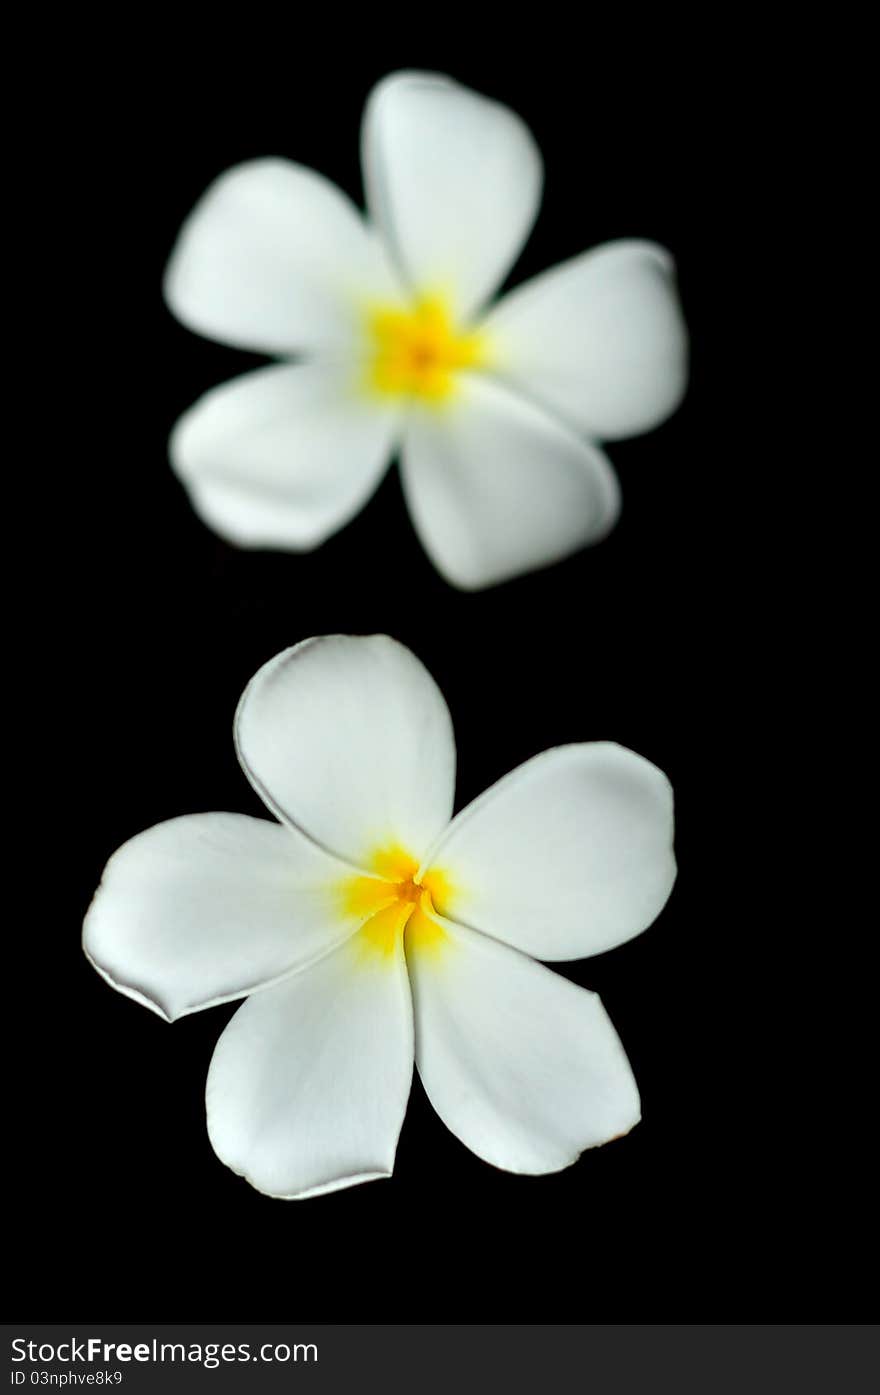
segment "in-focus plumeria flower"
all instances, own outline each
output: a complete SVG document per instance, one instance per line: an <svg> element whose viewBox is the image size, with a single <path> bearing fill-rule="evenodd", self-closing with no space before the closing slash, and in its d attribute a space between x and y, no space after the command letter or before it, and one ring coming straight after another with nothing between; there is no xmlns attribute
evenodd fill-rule
<svg viewBox="0 0 880 1395"><path fill-rule="evenodd" d="M166 273L165 292L170 309L190 328L230 345L298 360L259 368L207 393L182 417L171 438L171 460L202 519L237 545L301 550L315 547L356 514L376 488L392 456L399 453L405 497L421 541L438 570L454 585L473 590L557 560L606 534L619 512L618 484L598 441L640 434L661 422L678 405L686 382L686 340L668 252L639 239L612 242L545 272L486 308L528 237L540 204L543 163L530 131L511 110L439 75L403 71L380 82L367 101L362 128L362 162L370 224L335 186L310 169L279 159L256 160L231 169L210 187L185 224Z"/></svg>
<svg viewBox="0 0 880 1395"><path fill-rule="evenodd" d="M603 952L641 932L660 912L674 881L671 789L665 776L646 760L612 743L559 747L529 760L452 818L456 750L449 713L438 687L412 653L388 637L310 639L273 658L251 679L235 716L235 742L244 772L281 824L223 812L176 818L134 837L111 858L84 924L84 946L89 959L111 985L168 1019L247 996L219 1039L207 1079L209 1137L219 1157L263 1192L284 1198L307 1197L391 1174L415 1062L428 1096L446 1125L480 1158L509 1171L539 1175L565 1168L584 1150L626 1133L639 1119L639 1096L625 1053L598 997L550 971L532 959L567 960Z"/></svg>

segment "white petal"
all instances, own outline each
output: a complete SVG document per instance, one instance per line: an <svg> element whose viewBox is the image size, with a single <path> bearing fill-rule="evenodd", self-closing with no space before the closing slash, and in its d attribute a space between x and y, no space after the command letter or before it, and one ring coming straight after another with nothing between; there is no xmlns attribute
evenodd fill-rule
<svg viewBox="0 0 880 1395"><path fill-rule="evenodd" d="M405 428L401 465L404 490L412 517L426 551L446 580L464 589L478 589L562 559L581 547L606 535L619 513L619 491L614 474L602 451L510 390L474 374L462 374L455 399L446 409L413 411Z"/></svg>
<svg viewBox="0 0 880 1395"><path fill-rule="evenodd" d="M451 720L444 699L429 673L410 651L385 635L365 637L329 636L308 640L274 657L253 677L241 700L235 722L236 747L246 775L271 809L334 853L366 868L377 851L399 845L417 860L450 820L454 793L455 751Z"/></svg>
<svg viewBox="0 0 880 1395"><path fill-rule="evenodd" d="M517 952L474 932L442 922L448 937L439 954L408 955L415 1019L417 1067L428 1097L447 1127L478 1156L498 1167L518 1173L542 1174L569 1166L584 1149L602 1144L629 1131L639 1120L639 1096L626 1055L597 995L573 984Z"/></svg>
<svg viewBox="0 0 880 1395"><path fill-rule="evenodd" d="M250 999L234 1015L216 1046L207 1081L208 1130L213 1147L222 1161L264 1193L285 1198L304 1197L391 1174L411 1083L413 1048L411 1003L402 951L388 957L364 952L351 941L303 972Z"/></svg>
<svg viewBox="0 0 880 1395"><path fill-rule="evenodd" d="M321 956L354 932L357 922L340 907L339 881L351 872L294 831L274 823L235 814L213 813L177 818L148 829L123 845L110 859L84 924L83 947L91 962L112 986L170 1020L199 1009L242 996Z"/></svg>
<svg viewBox="0 0 880 1395"><path fill-rule="evenodd" d="M604 440L634 435L658 425L679 405L687 382L687 335L678 300L672 258L663 248L649 242L619 241L602 246L541 274L507 295L485 320L504 375L587 434Z"/></svg>
<svg viewBox="0 0 880 1395"><path fill-rule="evenodd" d="M281 354L350 344L359 336L363 300L400 294L379 239L369 231L361 215L338 188L316 172L282 159L260 159L231 168L210 186L184 224L166 271L164 290L168 306L185 325L205 335L242 348Z"/></svg>
<svg viewBox="0 0 880 1395"><path fill-rule="evenodd" d="M527 127L511 110L437 74L406 72L392 75L376 86L366 106L362 135L362 158L368 205L411 285L416 289L448 295L458 316L473 314L501 282L527 238L539 208L542 183L541 156Z"/></svg>
<svg viewBox="0 0 880 1395"><path fill-rule="evenodd" d="M665 904L675 879L672 790L665 775L647 760L611 742L556 747L526 762L494 785L458 815L426 861L443 869L453 888L443 913L544 960L576 959L600 953L633 938L651 924Z"/></svg>
<svg viewBox="0 0 880 1395"><path fill-rule="evenodd" d="M172 466L183 481L200 516L221 535L242 546L270 546L296 550L315 547L357 513L375 489L391 458L399 419L395 408L382 406L358 391L351 370L316 364L280 365L260 368L208 392L179 419L170 441Z"/></svg>

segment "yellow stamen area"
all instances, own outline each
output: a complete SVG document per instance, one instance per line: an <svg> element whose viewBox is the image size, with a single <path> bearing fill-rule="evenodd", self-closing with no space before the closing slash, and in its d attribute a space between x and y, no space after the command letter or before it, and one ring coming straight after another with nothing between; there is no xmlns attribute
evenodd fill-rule
<svg viewBox="0 0 880 1395"><path fill-rule="evenodd" d="M485 366L488 354L486 333L457 327L442 297L428 297L407 308L392 306L374 306L367 311L368 336L371 350L368 387L383 396L416 398L435 406L446 402L455 392L457 374L460 370Z"/></svg>
<svg viewBox="0 0 880 1395"><path fill-rule="evenodd" d="M364 920L356 937L357 947L364 951L390 957L402 942L407 954L415 951L434 954L440 951L447 940L444 930L434 917L435 910L441 913L451 893L449 880L440 869L432 868L417 879L419 863L402 848L388 847L377 850L369 862L376 876L353 876L344 879L341 889L345 913Z"/></svg>

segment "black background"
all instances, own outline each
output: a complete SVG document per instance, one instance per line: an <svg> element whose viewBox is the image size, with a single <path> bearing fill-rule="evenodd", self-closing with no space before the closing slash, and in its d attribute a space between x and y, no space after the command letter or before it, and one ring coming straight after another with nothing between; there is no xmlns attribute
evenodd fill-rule
<svg viewBox="0 0 880 1395"><path fill-rule="evenodd" d="M798 1166L790 1158L802 1127L787 1096L792 1050L782 997L767 1003L780 930L757 889L747 819L762 759L751 742L751 708L764 676L754 518L739 486L748 364L741 319L744 207L755 207L747 68L726 64L720 36L632 25L590 35L523 33L477 47L443 24L441 43L353 29L341 13L321 32L228 34L182 52L174 35L125 35L112 65L83 41L52 107L51 177L66 310L60 342L47 326L60 394L33 424L52 472L36 488L38 558L22 589L37 669L20 717L40 723L39 817L25 851L40 913L21 928L27 966L6 984L17 1050L8 1078L17 1310L49 1319L89 1311L113 1320L677 1320L857 1316L853 1279L834 1265L828 1212L818 1209L807 1140ZM80 955L79 926L106 859L127 837L163 818L203 810L263 811L235 762L230 725L241 688L265 659L309 634L381 630L410 645L437 679L453 712L459 752L458 808L531 754L564 742L612 738L666 769L676 790L679 883L650 931L619 950L562 971L601 993L629 1053L643 1096L643 1122L629 1138L587 1154L567 1172L538 1180L505 1175L474 1159L433 1115L416 1080L392 1179L298 1204L259 1196L215 1159L204 1131L203 1085L213 1046L234 1004L169 1025L108 989ZM674 251L693 347L692 385L684 407L657 432L608 448L623 484L623 517L609 540L552 569L476 595L456 593L430 567L407 519L395 471L355 522L312 555L236 552L198 521L165 462L171 425L200 392L259 361L189 334L161 303L160 277L182 219L213 176L240 159L279 153L322 171L360 201L357 126L372 82L397 66L435 67L512 105L530 124L546 159L542 215L509 283L611 237L649 236ZM753 470L760 471L760 421L748 421Z"/></svg>

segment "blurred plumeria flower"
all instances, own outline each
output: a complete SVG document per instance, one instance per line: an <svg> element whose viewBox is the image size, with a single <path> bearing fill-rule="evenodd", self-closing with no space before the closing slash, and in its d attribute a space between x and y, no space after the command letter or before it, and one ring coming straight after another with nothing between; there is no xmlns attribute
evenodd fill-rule
<svg viewBox="0 0 880 1395"><path fill-rule="evenodd" d="M528 129L512 111L440 75L404 72L381 81L367 102L362 126L362 162L370 224L336 187L308 168L279 159L255 160L230 169L210 187L185 224L167 270L165 292L170 309L190 328L228 344L297 360L259 368L207 393L182 417L171 438L171 460L202 519L234 544L300 550L316 547L357 513L376 488L394 454L399 454L405 498L421 541L438 570L454 585L473 590L557 560L606 534L619 512L618 484L598 441L630 436L652 429L676 408L686 384L686 340L669 253L650 242L630 240L609 243L540 275L486 308L532 230L542 193L542 158Z"/></svg>
<svg viewBox="0 0 880 1395"><path fill-rule="evenodd" d="M84 946L89 959L112 986L169 1019L246 996L217 1043L207 1082L208 1131L219 1158L263 1192L285 1198L307 1197L391 1174L415 1061L427 1094L448 1128L482 1159L515 1173L542 1174L565 1168L583 1151L627 1132L639 1120L639 1096L625 1053L598 997L531 959L568 960L603 952L637 935L657 916L673 885L672 796L667 778L646 760L612 743L574 745L547 751L516 769L452 819L456 746L441 691L411 652L386 636L306 640L267 663L248 684L235 719L235 742L245 774L280 823L216 812L173 819L134 837L111 858L84 924Z"/></svg>

